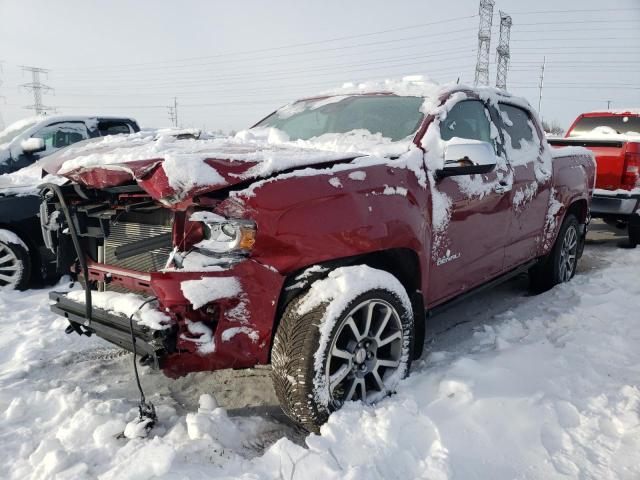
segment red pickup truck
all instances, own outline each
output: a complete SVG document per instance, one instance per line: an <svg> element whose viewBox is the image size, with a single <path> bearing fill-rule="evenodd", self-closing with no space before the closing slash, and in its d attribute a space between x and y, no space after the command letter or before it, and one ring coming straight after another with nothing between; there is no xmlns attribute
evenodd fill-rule
<svg viewBox="0 0 640 480"><path fill-rule="evenodd" d="M71 180L66 186L44 185L41 219L45 241L57 254L60 268L81 277L85 291L51 292L52 310L69 319L68 332L96 334L131 351L133 336L144 361L172 376L198 371L272 364L275 389L285 412L308 429L316 429L331 412L350 400L374 402L393 391L423 350L427 317L470 294L527 271L536 290L572 279L583 247L596 168L590 152L580 149L550 150L538 120L526 101L496 90L437 86L412 82L339 90L336 94L301 100L277 111L233 138L204 141L170 139L149 142L139 134L76 147L57 156L50 170Z"/></svg>
<svg viewBox="0 0 640 480"><path fill-rule="evenodd" d="M585 147L594 152L597 164L596 186L591 207L591 215L595 218L602 218L608 223L627 229L630 247L635 247L640 241L640 110L620 110L614 111L584 113L575 120L563 139L549 139L550 144L556 146L566 146L575 145Z"/></svg>

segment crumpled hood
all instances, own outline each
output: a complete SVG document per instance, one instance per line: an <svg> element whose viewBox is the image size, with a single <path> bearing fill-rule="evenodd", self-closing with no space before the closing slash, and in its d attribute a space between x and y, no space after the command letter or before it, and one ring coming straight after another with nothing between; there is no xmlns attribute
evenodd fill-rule
<svg viewBox="0 0 640 480"><path fill-rule="evenodd" d="M98 189L127 184L134 181L155 199L169 205L179 203L195 195L213 191L243 182L271 176L282 171L355 158L362 155L354 152L338 152L297 146L289 144L270 144L266 142L231 138L207 140L182 140L162 137L158 139L142 135L129 135L95 139L79 143L48 157L43 167L48 173L63 176L85 186Z"/></svg>

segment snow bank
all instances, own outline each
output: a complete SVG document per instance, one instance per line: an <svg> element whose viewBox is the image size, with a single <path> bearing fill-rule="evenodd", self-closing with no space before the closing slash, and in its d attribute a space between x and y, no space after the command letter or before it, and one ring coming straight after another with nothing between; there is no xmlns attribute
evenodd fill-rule
<svg viewBox="0 0 640 480"><path fill-rule="evenodd" d="M588 245L581 269L573 280L539 296L529 296L514 286L499 287L433 321L438 333L428 355L414 363L412 374L397 387L397 394L369 408L353 402L332 415L320 433L295 442L280 436L279 424L268 419L248 416L232 417L208 395L201 397L199 408L183 413L181 403L205 377L197 374L176 385L143 367L141 380L158 411L159 421L146 440L121 438L126 425L137 416L137 396L129 356L108 360L89 356L105 346L103 340L63 334L67 320L49 313L47 291L0 292L0 431L0 478L117 479L183 478L344 479L364 480L394 478L465 479L640 478L640 318L639 251Z"/></svg>
<svg viewBox="0 0 640 480"><path fill-rule="evenodd" d="M153 301L145 305L141 308L140 307L147 299L139 295L132 293L121 293L110 291L100 292L92 291L92 306L114 314L129 317L134 314L133 320L140 325L148 327L152 329L159 330L170 328L173 322L169 316L157 309L157 302ZM85 294L84 290L74 290L65 295L71 300L84 304L85 300Z"/></svg>

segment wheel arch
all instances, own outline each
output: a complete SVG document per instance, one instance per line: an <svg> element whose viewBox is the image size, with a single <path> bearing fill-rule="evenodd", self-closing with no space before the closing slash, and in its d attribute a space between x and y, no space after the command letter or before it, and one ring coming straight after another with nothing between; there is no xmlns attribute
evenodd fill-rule
<svg viewBox="0 0 640 480"><path fill-rule="evenodd" d="M414 313L414 333L413 358L417 359L421 356L424 344L426 319L423 293L421 289L422 272L418 253L414 250L409 248L393 248L359 255L330 260L303 267L287 275L280 294L276 310L272 335L272 341L283 313L289 303L309 289L310 285L316 281L326 277L330 271L347 266L364 264L370 267L385 271L395 276L406 290L411 302ZM301 280L299 276L312 267L319 267Z"/></svg>

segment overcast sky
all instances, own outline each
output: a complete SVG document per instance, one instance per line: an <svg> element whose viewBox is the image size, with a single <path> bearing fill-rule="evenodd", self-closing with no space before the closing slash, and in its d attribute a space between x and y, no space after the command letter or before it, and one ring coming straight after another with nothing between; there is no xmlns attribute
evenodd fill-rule
<svg viewBox="0 0 640 480"><path fill-rule="evenodd" d="M361 0L194 1L0 0L0 82L0 112L5 124L33 113L22 107L33 103L33 95L18 86L31 80L19 67L26 64L51 70L42 80L55 90L44 95L44 103L65 114L115 114L135 117L142 126L168 126L167 106L177 97L180 125L229 130L246 128L283 103L352 81L401 77L410 74L426 73L439 82L457 81L472 83L476 60L479 0ZM498 41L499 8L512 15L511 64L507 85L511 92L524 96L537 108L540 65L547 56L542 111L544 118L566 127L577 114L588 110L624 107L640 107L640 0L496 0L491 48L490 81L495 84L495 51Z"/></svg>

